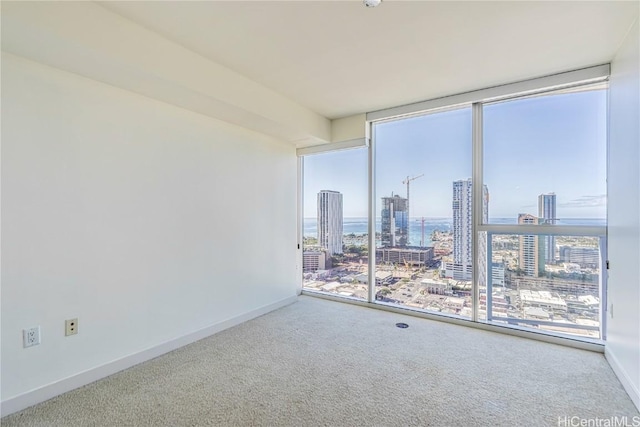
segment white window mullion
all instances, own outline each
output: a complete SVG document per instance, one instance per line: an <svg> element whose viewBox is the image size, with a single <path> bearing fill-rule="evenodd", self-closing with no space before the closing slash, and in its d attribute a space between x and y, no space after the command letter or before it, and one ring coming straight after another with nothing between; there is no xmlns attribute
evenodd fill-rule
<svg viewBox="0 0 640 427"><path fill-rule="evenodd" d="M483 151L482 144L483 129L482 116L482 103L474 103L472 106L472 207L473 211L472 220L472 260L473 264L472 273L472 320L477 323L478 319L480 296L479 282L480 272L478 242L478 234L479 226L483 221L483 189L482 156Z"/></svg>
<svg viewBox="0 0 640 427"><path fill-rule="evenodd" d="M298 223L297 230L297 253L296 261L298 282L299 284L299 289L302 290L303 284L303 256L304 234L304 157L298 157L297 162L298 175L297 186L297 219Z"/></svg>
<svg viewBox="0 0 640 427"><path fill-rule="evenodd" d="M375 285L376 253L376 239L375 206L375 162L376 158L375 153L375 127L371 122L367 122L367 126L368 134L371 135L370 142L368 149L368 270L368 302L375 302Z"/></svg>

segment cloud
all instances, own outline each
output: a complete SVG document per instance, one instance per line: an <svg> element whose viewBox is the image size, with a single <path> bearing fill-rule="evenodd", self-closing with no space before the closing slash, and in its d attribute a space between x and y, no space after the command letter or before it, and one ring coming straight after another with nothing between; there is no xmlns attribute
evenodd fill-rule
<svg viewBox="0 0 640 427"><path fill-rule="evenodd" d="M568 208L583 208L600 207L606 205L606 194L600 195L587 195L562 203L558 204L559 207Z"/></svg>

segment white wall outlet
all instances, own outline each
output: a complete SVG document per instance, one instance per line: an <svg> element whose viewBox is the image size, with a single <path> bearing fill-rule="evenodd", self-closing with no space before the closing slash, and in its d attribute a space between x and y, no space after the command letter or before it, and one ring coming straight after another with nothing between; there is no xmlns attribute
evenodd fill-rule
<svg viewBox="0 0 640 427"><path fill-rule="evenodd" d="M26 348L34 346L39 345L41 341L40 334L40 326L36 326L28 329L23 329L23 347Z"/></svg>
<svg viewBox="0 0 640 427"><path fill-rule="evenodd" d="M78 333L78 319L76 318L74 319L69 319L65 321L65 336L67 336L74 335Z"/></svg>

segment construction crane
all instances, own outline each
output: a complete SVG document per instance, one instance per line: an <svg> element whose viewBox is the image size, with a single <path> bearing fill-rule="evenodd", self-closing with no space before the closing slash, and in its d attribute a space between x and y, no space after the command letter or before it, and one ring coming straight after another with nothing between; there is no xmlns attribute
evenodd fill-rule
<svg viewBox="0 0 640 427"><path fill-rule="evenodd" d="M409 247L410 243L409 237L410 221L409 201L410 191L410 182L415 180L424 176L424 174L423 174L416 176L412 177L408 176L406 178L402 183L407 185L407 200L406 204L407 214L407 244Z"/></svg>

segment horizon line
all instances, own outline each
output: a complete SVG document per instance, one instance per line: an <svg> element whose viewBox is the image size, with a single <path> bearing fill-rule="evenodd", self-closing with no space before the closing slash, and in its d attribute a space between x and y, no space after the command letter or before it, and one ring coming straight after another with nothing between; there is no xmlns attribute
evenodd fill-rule
<svg viewBox="0 0 640 427"><path fill-rule="evenodd" d="M585 220L583 219L592 220L606 220L606 217L563 217L559 218L556 218L556 220ZM413 216L409 219L415 219L419 220L423 218L428 219L453 219L453 217L436 216L432 217L423 216ZM517 220L517 217L507 216L494 216L489 219L512 219ZM347 218L368 219L368 216L343 216L343 219ZM303 219L317 219L317 217L303 217ZM376 218L380 218L378 215Z"/></svg>

